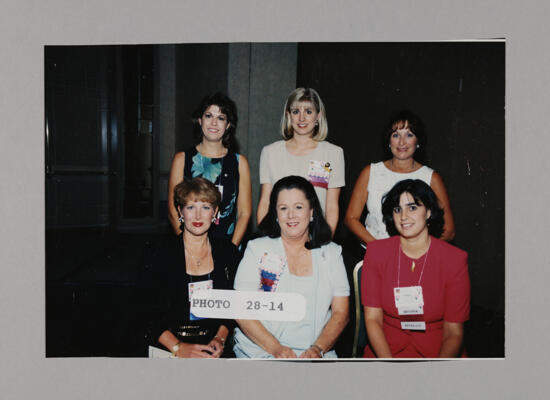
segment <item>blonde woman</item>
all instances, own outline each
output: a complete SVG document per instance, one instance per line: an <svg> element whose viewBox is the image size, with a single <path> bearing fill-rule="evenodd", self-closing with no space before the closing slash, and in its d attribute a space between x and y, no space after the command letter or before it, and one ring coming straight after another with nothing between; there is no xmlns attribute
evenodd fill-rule
<svg viewBox="0 0 550 400"><path fill-rule="evenodd" d="M270 194L274 183L285 176L294 175L302 176L313 184L326 220L330 227L333 236L338 223L339 213L338 203L341 187L345 186L345 171L344 156L342 148L327 142L328 127L324 105L318 93L313 88L298 88L291 92L286 101L281 122L281 132L284 139L266 146L262 150L260 160L260 174L261 192L257 212L257 219L258 225L268 212Z"/></svg>

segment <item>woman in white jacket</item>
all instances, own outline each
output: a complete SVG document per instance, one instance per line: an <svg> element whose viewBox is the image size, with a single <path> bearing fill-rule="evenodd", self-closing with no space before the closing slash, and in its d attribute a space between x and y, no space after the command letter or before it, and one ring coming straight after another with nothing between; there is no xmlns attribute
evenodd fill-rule
<svg viewBox="0 0 550 400"><path fill-rule="evenodd" d="M331 230L325 219L313 186L304 178L297 176L288 176L276 182L271 192L269 210L258 227L264 236L249 242L235 279L235 289L246 291L290 292L302 294L306 300L306 313L304 319L296 322L278 321L237 320L239 327L236 331L234 351L237 357L262 358L309 358L336 357L336 353L331 350L348 321L348 308L349 286L340 246L331 242Z"/></svg>

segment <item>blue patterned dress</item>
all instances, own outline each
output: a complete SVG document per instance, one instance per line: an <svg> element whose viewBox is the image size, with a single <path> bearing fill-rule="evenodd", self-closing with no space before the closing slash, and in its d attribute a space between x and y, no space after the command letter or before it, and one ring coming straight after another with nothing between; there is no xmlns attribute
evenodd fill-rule
<svg viewBox="0 0 550 400"><path fill-rule="evenodd" d="M229 152L222 158L210 158L202 156L195 147L185 150L184 179L189 179L197 177L202 177L210 181L216 185L222 187L222 199L219 212L219 224L212 226L211 230L213 235L226 235L231 241L235 227L237 216L237 201L239 185L239 153Z"/></svg>

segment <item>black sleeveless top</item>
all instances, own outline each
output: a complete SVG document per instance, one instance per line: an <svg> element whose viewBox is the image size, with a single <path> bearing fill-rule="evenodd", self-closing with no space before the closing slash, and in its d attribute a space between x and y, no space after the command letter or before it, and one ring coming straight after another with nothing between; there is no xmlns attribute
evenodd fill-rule
<svg viewBox="0 0 550 400"><path fill-rule="evenodd" d="M210 181L220 188L222 195L221 204L219 210L219 221L218 225L212 224L211 231L214 236L220 236L224 235L231 240L235 227L237 216L237 200L239 185L239 154L229 151L224 157L218 158L210 158L202 156L195 147L185 150L184 179L189 179L197 177L202 177Z"/></svg>

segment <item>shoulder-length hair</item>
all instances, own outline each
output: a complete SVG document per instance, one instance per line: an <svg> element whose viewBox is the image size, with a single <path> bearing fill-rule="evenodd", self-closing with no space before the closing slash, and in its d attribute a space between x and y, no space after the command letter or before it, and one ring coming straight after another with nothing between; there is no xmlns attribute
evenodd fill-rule
<svg viewBox="0 0 550 400"><path fill-rule="evenodd" d="M202 140L203 134L201 126L199 122L205 112L210 106L215 105L220 108L221 113L225 114L230 125L229 126L224 133L222 139L222 143L224 147L229 148L234 145L234 136L238 120L236 104L227 96L219 92L217 92L206 96L202 99L199 105L192 114L192 119L194 130L195 140L196 138L198 144Z"/></svg>
<svg viewBox="0 0 550 400"><path fill-rule="evenodd" d="M389 148L391 135L398 129L409 128L412 133L416 136L418 148L414 151L414 159L423 163L426 157L426 150L427 138L424 124L420 117L408 110L401 110L391 114L385 127L383 132L382 139L383 150L389 158L394 157Z"/></svg>
<svg viewBox="0 0 550 400"><path fill-rule="evenodd" d="M313 210L313 218L309 225L309 230L310 240L304 245L308 249L320 248L323 245L328 244L331 240L331 230L323 215L323 211L312 184L304 178L299 176L287 176L277 181L273 187L270 196L269 210L258 226L260 232L260 236L268 236L272 238L276 238L281 236L281 230L277 218L277 212L276 207L279 194L282 190L297 189L302 191L308 201L310 206Z"/></svg>
<svg viewBox="0 0 550 400"><path fill-rule="evenodd" d="M399 233L396 228L393 216L393 211L394 207L399 206L400 198L403 193L408 193L413 197L415 204L425 206L427 210L430 210L430 216L427 221L428 230L429 234L439 239L443 232L444 220L443 218L444 212L439 206L437 197L429 185L421 180L406 179L396 183L393 187L382 199L382 208L383 220L386 226L386 230L390 236L398 235Z"/></svg>
<svg viewBox="0 0 550 400"><path fill-rule="evenodd" d="M312 138L317 141L321 141L325 140L328 134L328 123L326 117L325 107L318 93L312 88L304 88L300 87L292 91L287 98L284 107L283 114L281 120L281 132L284 140L288 140L292 138L294 134L291 122L290 111L292 105L297 102L309 101L313 104L318 114L318 125L314 127L314 132Z"/></svg>

